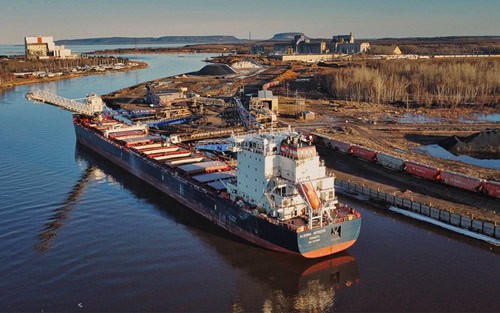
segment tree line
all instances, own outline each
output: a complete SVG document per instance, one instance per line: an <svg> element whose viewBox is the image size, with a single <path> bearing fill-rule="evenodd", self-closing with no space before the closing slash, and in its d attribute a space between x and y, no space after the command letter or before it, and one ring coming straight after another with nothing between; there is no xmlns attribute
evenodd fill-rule
<svg viewBox="0 0 500 313"><path fill-rule="evenodd" d="M404 103L419 106L457 107L475 105L480 106L485 105L500 106L500 60L495 58L488 59L418 60L373 60L354 63L350 67L334 69L327 73L316 77L316 84L336 99L364 102L381 103Z"/></svg>
<svg viewBox="0 0 500 313"><path fill-rule="evenodd" d="M425 55L448 54L478 54L482 55L495 54L500 54L500 37L496 36L472 36L470 37L451 37L417 38L390 38L370 40L370 44L375 45L398 45L402 52L406 54L420 54Z"/></svg>

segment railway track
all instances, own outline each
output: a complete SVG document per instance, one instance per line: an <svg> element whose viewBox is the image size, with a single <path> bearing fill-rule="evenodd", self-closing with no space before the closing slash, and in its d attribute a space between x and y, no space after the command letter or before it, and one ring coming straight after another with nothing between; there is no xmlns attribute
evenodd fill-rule
<svg viewBox="0 0 500 313"><path fill-rule="evenodd" d="M449 186L436 181L429 181L412 176L406 173L390 170L378 165L361 160L353 156L344 154L324 147L318 147L318 151L324 160L327 167L333 170L340 178L343 174L345 178L362 178L366 184L372 184L376 188L380 186L386 186L400 192L409 192L413 193L417 196L422 195L431 201L438 202L442 205L455 210L464 210L473 211L487 219L500 221L498 214L500 213L500 207L497 199L489 197L483 195Z"/></svg>

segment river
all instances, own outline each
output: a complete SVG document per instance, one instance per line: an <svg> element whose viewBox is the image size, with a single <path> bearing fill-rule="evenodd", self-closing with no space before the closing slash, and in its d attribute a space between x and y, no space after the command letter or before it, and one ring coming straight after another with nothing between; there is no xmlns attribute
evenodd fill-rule
<svg viewBox="0 0 500 313"><path fill-rule="evenodd" d="M478 242L355 202L351 202L363 215L361 234L357 243L345 253L321 260L306 260L293 256L268 251L241 241L191 213L187 208L160 193L76 143L70 113L49 105L35 104L24 99L24 94L36 88L46 89L68 98L80 98L91 92L103 94L144 81L200 69L207 55L191 54L187 55L139 55L130 56L150 63L150 68L130 72L81 77L69 80L20 87L0 92L0 311L81 311L248 312L419 311L500 311L499 256Z"/></svg>

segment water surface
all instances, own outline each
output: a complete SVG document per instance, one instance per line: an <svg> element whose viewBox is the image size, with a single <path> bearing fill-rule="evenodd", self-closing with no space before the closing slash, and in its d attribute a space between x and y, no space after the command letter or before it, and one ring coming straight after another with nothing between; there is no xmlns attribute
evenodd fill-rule
<svg viewBox="0 0 500 313"><path fill-rule="evenodd" d="M455 155L439 145L435 144L416 147L415 150L441 159L459 161L465 163L487 168L493 169L500 170L500 159L480 159L476 158L466 155Z"/></svg>
<svg viewBox="0 0 500 313"><path fill-rule="evenodd" d="M49 105L35 104L24 99L24 93L36 88L47 89L69 98L80 98L88 92L106 93L143 81L200 69L207 55L187 55L181 58L175 55L137 55L133 57L150 62L151 68L130 72L101 75L15 88L0 94L0 290L0 312L87 311L241 312L402 311L500 311L499 257L481 243L357 203L350 203L363 213L361 234L357 243L344 254L319 260L307 260L262 249L243 242L191 213L188 209L86 149L76 145L70 113Z"/></svg>

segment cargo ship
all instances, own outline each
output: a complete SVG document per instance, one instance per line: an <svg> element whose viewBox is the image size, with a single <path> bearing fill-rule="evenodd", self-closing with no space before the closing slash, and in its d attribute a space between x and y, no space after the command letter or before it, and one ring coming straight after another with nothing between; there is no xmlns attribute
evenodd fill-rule
<svg viewBox="0 0 500 313"><path fill-rule="evenodd" d="M179 142L179 136L166 137L144 124L128 124L118 117L103 115L104 106L101 99L95 94L88 96L85 103L75 103L39 92L28 95L39 101L49 102L74 112L73 120L77 141L112 162L231 233L252 243L271 250L300 255L306 258L317 258L343 251L355 243L359 235L362 215L354 209L340 203L335 195L334 174L328 173L311 140L289 128L260 130L232 135L227 139L229 153L223 156L198 149L196 144Z"/></svg>
<svg viewBox="0 0 500 313"><path fill-rule="evenodd" d="M74 124L77 140L84 145L170 196L231 233L257 245L276 251L298 254L308 258L316 258L343 251L356 242L360 231L361 219L359 212L338 202L335 192L333 175L328 174L311 141L290 129L278 129L233 136L229 140L236 158L232 160L223 160L185 145L169 143L167 139L150 132L146 125L129 125L111 118L100 120L83 115L74 115Z"/></svg>

